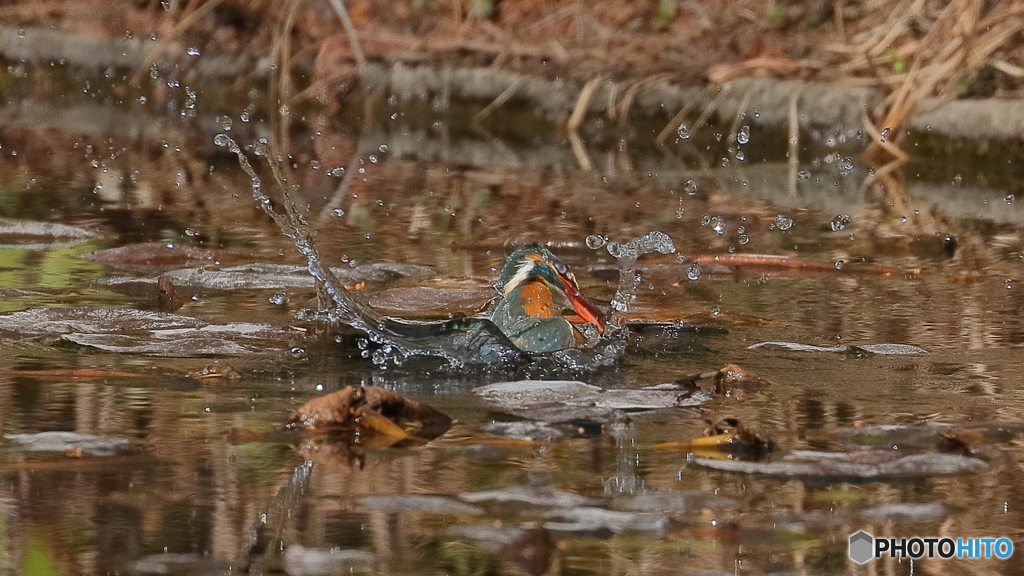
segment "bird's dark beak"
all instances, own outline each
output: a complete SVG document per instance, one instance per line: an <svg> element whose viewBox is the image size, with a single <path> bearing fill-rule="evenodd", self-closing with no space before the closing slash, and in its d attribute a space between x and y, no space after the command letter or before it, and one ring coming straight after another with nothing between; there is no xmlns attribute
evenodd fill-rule
<svg viewBox="0 0 1024 576"><path fill-rule="evenodd" d="M564 293L578 315L585 321L595 325L600 333L603 333L605 329L603 319L603 313L587 300L582 295L574 279L568 276L561 274L557 274L564 287Z"/></svg>

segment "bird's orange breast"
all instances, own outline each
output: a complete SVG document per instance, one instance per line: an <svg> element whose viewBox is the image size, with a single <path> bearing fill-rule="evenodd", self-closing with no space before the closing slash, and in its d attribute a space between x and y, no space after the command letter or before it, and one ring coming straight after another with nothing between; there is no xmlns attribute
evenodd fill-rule
<svg viewBox="0 0 1024 576"><path fill-rule="evenodd" d="M522 286L518 291L519 295L522 300L523 309L529 316L541 318L550 318L556 315L551 293L548 287L544 284L540 282L532 282Z"/></svg>

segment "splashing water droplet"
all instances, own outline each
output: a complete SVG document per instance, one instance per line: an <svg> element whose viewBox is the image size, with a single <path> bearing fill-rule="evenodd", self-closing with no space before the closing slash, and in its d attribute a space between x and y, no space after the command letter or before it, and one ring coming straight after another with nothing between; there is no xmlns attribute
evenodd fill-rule
<svg viewBox="0 0 1024 576"><path fill-rule="evenodd" d="M909 219L905 216L901 216L898 220L902 223L906 223L908 220Z"/></svg>
<svg viewBox="0 0 1024 576"><path fill-rule="evenodd" d="M737 150L735 154L735 156L736 160L742 162L746 160L745 155L742 151L738 150Z"/></svg>
<svg viewBox="0 0 1024 576"><path fill-rule="evenodd" d="M797 178L802 181L805 181L810 179L812 174L808 171L804 170L797 172Z"/></svg>
<svg viewBox="0 0 1024 576"><path fill-rule="evenodd" d="M835 261L834 265L837 270L841 270L845 265L845 261L841 259Z"/></svg>
<svg viewBox="0 0 1024 576"><path fill-rule="evenodd" d="M1004 201L1007 205L1011 205L1014 203L1015 199L1015 195L1013 194L1009 194L1004 197Z"/></svg>
<svg viewBox="0 0 1024 576"><path fill-rule="evenodd" d="M728 158L726 157L722 157L720 163L721 167L728 167L730 166L730 162Z"/></svg>
<svg viewBox="0 0 1024 576"><path fill-rule="evenodd" d="M185 235L189 237L194 237L198 235L198 231L192 228L186 228L184 231Z"/></svg>
<svg viewBox="0 0 1024 576"><path fill-rule="evenodd" d="M388 147L386 144L382 144L378 147L378 151L381 153L387 153L388 151Z"/></svg>
<svg viewBox="0 0 1024 576"><path fill-rule="evenodd" d="M736 140L738 144L745 144L749 143L750 139L750 130L749 126L742 126L736 136Z"/></svg>
<svg viewBox="0 0 1024 576"><path fill-rule="evenodd" d="M739 237L739 242L741 245L745 245L749 243L750 242L750 238L745 234L740 234Z"/></svg>
<svg viewBox="0 0 1024 576"><path fill-rule="evenodd" d="M688 195L692 196L696 194L698 189L697 183L692 179L685 182L683 189Z"/></svg>
<svg viewBox="0 0 1024 576"><path fill-rule="evenodd" d="M345 171L344 167L340 166L327 171L327 175L331 177L340 177L344 175Z"/></svg>
<svg viewBox="0 0 1024 576"><path fill-rule="evenodd" d="M604 236L596 234L586 236L585 242L589 249L595 250L599 249L605 245L607 240Z"/></svg>
<svg viewBox="0 0 1024 576"><path fill-rule="evenodd" d="M315 391L318 392L323 392L325 389L325 384L323 383L317 383L315 386Z"/></svg>
<svg viewBox="0 0 1024 576"><path fill-rule="evenodd" d="M307 357L307 352L305 348L301 347L292 347L289 352L293 357L301 359Z"/></svg>
<svg viewBox="0 0 1024 576"><path fill-rule="evenodd" d="M785 231L791 229L795 222L789 217L782 214L776 215L775 226L780 230Z"/></svg>
<svg viewBox="0 0 1024 576"><path fill-rule="evenodd" d="M881 132L881 142L885 142L891 132L890 128L884 128Z"/></svg>
<svg viewBox="0 0 1024 576"><path fill-rule="evenodd" d="M344 216L345 212L342 208L335 208L332 212L336 217L340 217Z"/></svg>
<svg viewBox="0 0 1024 576"><path fill-rule="evenodd" d="M1004 280L1005 289L1012 289L1013 287L1012 283L1012 279L1008 279Z"/></svg>
<svg viewBox="0 0 1024 576"><path fill-rule="evenodd" d="M701 269L699 263L695 262L687 269L687 278L692 281L695 281L699 279L701 275Z"/></svg>
<svg viewBox="0 0 1024 576"><path fill-rule="evenodd" d="M711 310L713 316L717 316L721 315L721 310L719 306L713 306Z"/></svg>
<svg viewBox="0 0 1024 576"><path fill-rule="evenodd" d="M686 124L680 124L677 129L677 134L680 139L689 139L691 135L689 128Z"/></svg>
<svg viewBox="0 0 1024 576"><path fill-rule="evenodd" d="M215 145L221 147L229 145L231 139L227 135L222 133L219 133L215 136L213 141Z"/></svg>
<svg viewBox="0 0 1024 576"><path fill-rule="evenodd" d="M701 220L701 224L702 226L706 226L711 223L712 217L707 214L703 214Z"/></svg>
<svg viewBox="0 0 1024 576"><path fill-rule="evenodd" d="M720 235L724 234L725 230L725 224L722 218L718 216L715 216L710 219L710 224L712 228L716 233Z"/></svg>
<svg viewBox="0 0 1024 576"><path fill-rule="evenodd" d="M285 293L275 293L269 298L269 302L274 305L283 305L288 301L287 297Z"/></svg>
<svg viewBox="0 0 1024 576"><path fill-rule="evenodd" d="M190 56L196 57L201 55L201 53L199 49L195 47L189 47L186 51L186 53Z"/></svg>
<svg viewBox="0 0 1024 576"><path fill-rule="evenodd" d="M176 246L177 245L173 242L168 242L165 244L165 248L170 249L174 249Z"/></svg>
<svg viewBox="0 0 1024 576"><path fill-rule="evenodd" d="M844 215L838 215L833 218L830 223L830 227L832 231L838 231L843 230L849 226L852 222L852 218L848 215L842 214Z"/></svg>
<svg viewBox="0 0 1024 576"><path fill-rule="evenodd" d="M611 256L615 258L619 258L623 256L622 245L618 242L612 241L607 243L606 249Z"/></svg>

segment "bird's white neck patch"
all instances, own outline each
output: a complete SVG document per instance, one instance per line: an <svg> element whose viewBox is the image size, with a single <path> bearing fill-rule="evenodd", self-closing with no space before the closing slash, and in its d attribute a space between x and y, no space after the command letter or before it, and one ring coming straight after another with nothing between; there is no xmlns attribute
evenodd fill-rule
<svg viewBox="0 0 1024 576"><path fill-rule="evenodd" d="M519 286L525 283L530 278L532 269L536 264L530 260L526 260L520 263L515 273L509 281L505 283L503 290L506 295L510 293Z"/></svg>

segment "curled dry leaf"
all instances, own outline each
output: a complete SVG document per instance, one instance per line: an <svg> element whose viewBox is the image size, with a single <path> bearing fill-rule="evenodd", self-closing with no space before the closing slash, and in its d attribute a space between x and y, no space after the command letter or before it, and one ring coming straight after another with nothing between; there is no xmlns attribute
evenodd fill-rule
<svg viewBox="0 0 1024 576"><path fill-rule="evenodd" d="M713 422L708 420L709 426L704 431L705 436L686 442L671 442L659 444L659 448L683 448L706 458L718 458L739 455L757 458L764 456L774 451L777 447L776 443L769 438L748 428L737 419L726 417Z"/></svg>
<svg viewBox="0 0 1024 576"><path fill-rule="evenodd" d="M350 434L357 431L370 432L391 439L387 444L392 445L405 441L428 441L446 432L453 421L448 416L426 405L407 399L393 391L373 386L355 387L348 386L342 390L313 399L296 410L285 423L286 429L299 429L331 434Z"/></svg>

